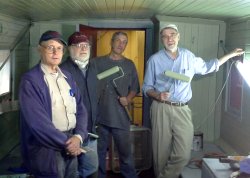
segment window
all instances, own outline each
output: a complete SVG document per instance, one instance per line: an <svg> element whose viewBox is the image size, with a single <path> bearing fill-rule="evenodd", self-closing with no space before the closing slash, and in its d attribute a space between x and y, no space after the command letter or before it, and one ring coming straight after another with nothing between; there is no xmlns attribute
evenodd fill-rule
<svg viewBox="0 0 250 178"><path fill-rule="evenodd" d="M230 108L231 108L236 111L239 111L241 108L242 90L242 86L243 80L239 72L236 68L237 67L233 66L230 77L230 83L229 102Z"/></svg>
<svg viewBox="0 0 250 178"><path fill-rule="evenodd" d="M10 51L8 50L0 50L0 67L2 67L0 71L0 96L4 95L5 94L10 92L10 68L11 70L10 65L10 59L8 59L10 54ZM4 65L2 68L3 63L7 60L7 58L8 60Z"/></svg>
<svg viewBox="0 0 250 178"><path fill-rule="evenodd" d="M230 114L234 116L234 118L241 120L241 115L242 97L243 83L243 79L241 75L238 70L234 64L230 63L230 65L232 65L231 71L228 72L230 72L229 79L227 94L226 111Z"/></svg>

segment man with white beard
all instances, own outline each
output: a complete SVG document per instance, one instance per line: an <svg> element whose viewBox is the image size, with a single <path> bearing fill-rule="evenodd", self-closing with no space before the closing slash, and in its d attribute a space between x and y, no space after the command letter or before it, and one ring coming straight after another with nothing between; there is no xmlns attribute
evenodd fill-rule
<svg viewBox="0 0 250 178"><path fill-rule="evenodd" d="M78 173L81 178L97 178L98 159L97 152L97 141L96 139L97 135L95 135L96 131L95 127L96 115L96 108L94 103L95 94L94 92L96 91L93 77L95 77L95 75L90 74L89 65L90 50L91 48L90 42L87 36L80 32L74 32L68 39L68 47L69 55L67 59L60 65L61 68L66 70L71 73L78 86L80 90L83 102L88 112L88 127L89 137L84 141L83 146L87 152L78 156Z"/></svg>

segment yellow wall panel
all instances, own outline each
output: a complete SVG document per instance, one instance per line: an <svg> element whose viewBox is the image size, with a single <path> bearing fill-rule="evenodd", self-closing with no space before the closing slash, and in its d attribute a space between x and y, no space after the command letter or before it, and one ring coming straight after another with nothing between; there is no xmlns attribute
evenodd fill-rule
<svg viewBox="0 0 250 178"><path fill-rule="evenodd" d="M143 80L144 74L144 60L145 40L145 32L143 31L125 30L121 30L126 33L127 33L128 37L128 43L123 55L133 61L136 67L138 74L140 85L141 88ZM110 53L110 43L113 33L117 31L118 30L101 30L103 31L98 31L97 42L97 56L99 56L106 55ZM131 114L134 120L134 124L142 125L142 99L141 94L140 92L139 96L134 99L134 102L130 108L131 110Z"/></svg>

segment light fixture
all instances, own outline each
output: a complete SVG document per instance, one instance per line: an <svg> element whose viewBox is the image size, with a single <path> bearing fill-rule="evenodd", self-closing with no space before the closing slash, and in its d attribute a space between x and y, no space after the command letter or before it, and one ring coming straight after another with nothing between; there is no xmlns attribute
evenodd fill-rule
<svg viewBox="0 0 250 178"><path fill-rule="evenodd" d="M250 88L250 60L245 59L245 57L244 57L245 55L242 55L243 60L236 60L235 65L241 75L245 81L248 85Z"/></svg>

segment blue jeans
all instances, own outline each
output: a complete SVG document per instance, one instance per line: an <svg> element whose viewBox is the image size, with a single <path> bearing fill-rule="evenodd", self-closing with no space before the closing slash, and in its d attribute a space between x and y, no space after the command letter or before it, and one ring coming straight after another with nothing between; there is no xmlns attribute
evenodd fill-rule
<svg viewBox="0 0 250 178"><path fill-rule="evenodd" d="M97 146L97 140L95 139L89 138L88 141L83 144L83 147L86 147L87 152L78 156L78 171L79 175L85 178L90 175L96 172L98 168L98 163Z"/></svg>
<svg viewBox="0 0 250 178"><path fill-rule="evenodd" d="M118 151L120 167L120 171L124 178L137 178L136 170L135 170L134 166L134 162L131 149L130 135L130 131L128 130L123 130L121 129L108 127L103 125L99 125L97 131L99 136L98 143L98 149L99 165L98 178L105 178L106 176L106 157L107 149L109 145L110 134L112 135L114 140L114 144L116 145Z"/></svg>
<svg viewBox="0 0 250 178"><path fill-rule="evenodd" d="M66 155L66 153L56 152L56 156L58 171L58 178L77 178L77 161L76 157L73 157L69 155ZM46 163L45 163L43 164L48 164Z"/></svg>

